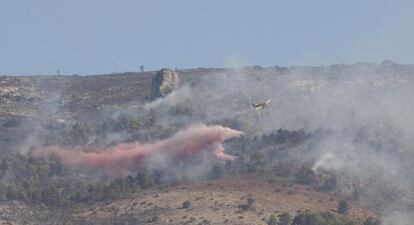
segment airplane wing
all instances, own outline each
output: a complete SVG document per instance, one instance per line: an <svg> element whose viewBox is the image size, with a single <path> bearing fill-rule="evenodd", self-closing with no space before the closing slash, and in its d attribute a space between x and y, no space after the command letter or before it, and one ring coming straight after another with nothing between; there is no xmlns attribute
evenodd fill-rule
<svg viewBox="0 0 414 225"><path fill-rule="evenodd" d="M267 99L269 100L266 100L265 104L269 104L271 101L271 99Z"/></svg>
<svg viewBox="0 0 414 225"><path fill-rule="evenodd" d="M264 106L262 105L257 105L253 107L256 109L254 110L258 111L264 109Z"/></svg>

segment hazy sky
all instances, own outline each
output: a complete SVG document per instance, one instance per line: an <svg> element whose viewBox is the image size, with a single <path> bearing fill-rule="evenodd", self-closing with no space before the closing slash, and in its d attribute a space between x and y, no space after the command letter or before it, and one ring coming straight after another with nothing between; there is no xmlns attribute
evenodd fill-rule
<svg viewBox="0 0 414 225"><path fill-rule="evenodd" d="M137 71L140 65L144 65L147 69L158 69L163 67L182 68L233 66L242 65L314 65L357 62L362 61L379 62L386 59L402 63L414 63L414 1L386 0L289 0L281 1L269 0L119 0L0 0L0 74L51 74L59 70L64 74L87 74L132 71Z"/></svg>

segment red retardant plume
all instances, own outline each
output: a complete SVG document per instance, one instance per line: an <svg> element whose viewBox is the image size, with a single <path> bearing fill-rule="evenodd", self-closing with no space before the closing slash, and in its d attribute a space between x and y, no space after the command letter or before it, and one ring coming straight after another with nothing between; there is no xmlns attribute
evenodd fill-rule
<svg viewBox="0 0 414 225"><path fill-rule="evenodd" d="M94 171L102 170L106 175L113 177L125 176L135 170L151 164L158 164L163 167L178 163L188 161L205 154L210 155L219 160L234 160L235 157L224 153L223 142L228 139L240 136L244 133L240 131L218 125L210 126L202 125L194 125L178 132L169 138L153 143L144 144L138 143L128 143L102 149L95 148L90 151L91 147L81 146L70 149L60 146L54 145L36 148L33 149L30 154L34 157L41 158L47 158L53 155L57 156L61 161L66 166Z"/></svg>

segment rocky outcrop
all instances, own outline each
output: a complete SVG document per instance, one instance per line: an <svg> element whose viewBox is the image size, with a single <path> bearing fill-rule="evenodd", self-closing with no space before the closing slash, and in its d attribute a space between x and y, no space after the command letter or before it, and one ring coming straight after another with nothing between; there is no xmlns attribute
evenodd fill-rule
<svg viewBox="0 0 414 225"><path fill-rule="evenodd" d="M163 68L165 69L160 70L152 80L151 86L151 90L150 99L153 100L160 97L164 97L172 92L178 88L178 74L175 72L169 69Z"/></svg>

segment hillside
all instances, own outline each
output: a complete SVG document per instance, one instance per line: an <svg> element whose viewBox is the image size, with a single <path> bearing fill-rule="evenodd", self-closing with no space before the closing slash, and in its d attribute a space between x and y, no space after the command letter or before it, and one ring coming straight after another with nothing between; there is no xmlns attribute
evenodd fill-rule
<svg viewBox="0 0 414 225"><path fill-rule="evenodd" d="M352 65L341 65L306 67L267 67L255 66L236 69L196 69L174 70L178 74L177 87L163 98L151 100L151 91L157 72L128 73L80 76L0 76L0 194L1 204L0 219L5 224L266 224L271 217L287 212L301 225L307 225L302 219L335 220L335 224L362 224L365 219L380 216L385 219L396 212L405 215L412 207L414 200L414 176L409 172L414 158L412 136L414 126L410 104L414 81L414 66L396 64L386 61L380 64L360 63ZM272 102L261 110L252 108L252 103L259 103L269 98ZM346 202L350 208L341 213L337 212L338 202ZM125 158L124 149L134 154Z"/></svg>
<svg viewBox="0 0 414 225"><path fill-rule="evenodd" d="M78 216L98 221L107 218L124 215L137 219L144 224L151 224L151 219L157 218L159 224L199 224L206 220L210 224L265 224L271 215L279 215L286 211L293 215L301 211L310 210L316 212L330 211L336 213L338 203L340 199L334 196L313 191L305 186L297 185L287 182L268 181L255 177L240 177L207 182L190 183L173 187L147 191L126 199L106 204L100 204L94 205ZM361 221L371 216L376 216L376 213L360 206L357 204L351 207L349 215L357 220ZM246 203L248 198L254 199L251 209L244 210L239 207ZM183 209L183 203L190 200L191 206Z"/></svg>
<svg viewBox="0 0 414 225"><path fill-rule="evenodd" d="M286 180L268 180L258 177L247 176L247 177L230 178L213 181L190 182L185 184L162 187L144 191L115 201L98 203L88 206L84 206L71 213L68 209L63 216L59 214L55 216L61 216L62 221L89 224L111 224L114 220L121 224L228 224L266 224L271 215L279 215L286 212L292 215L309 210L315 212L331 212L337 215L337 206L340 199L336 196L314 191L308 187L292 183ZM0 222L2 224L12 223L17 224L36 219L40 221L45 215L41 216L44 211L26 206L22 203L14 202L3 205ZM377 212L369 210L358 202L352 202L348 215L358 221L363 221L367 218L377 216ZM240 208L250 198L255 201L249 209ZM183 208L184 201L190 201L190 206ZM49 215L50 219L58 220L53 216Z"/></svg>

